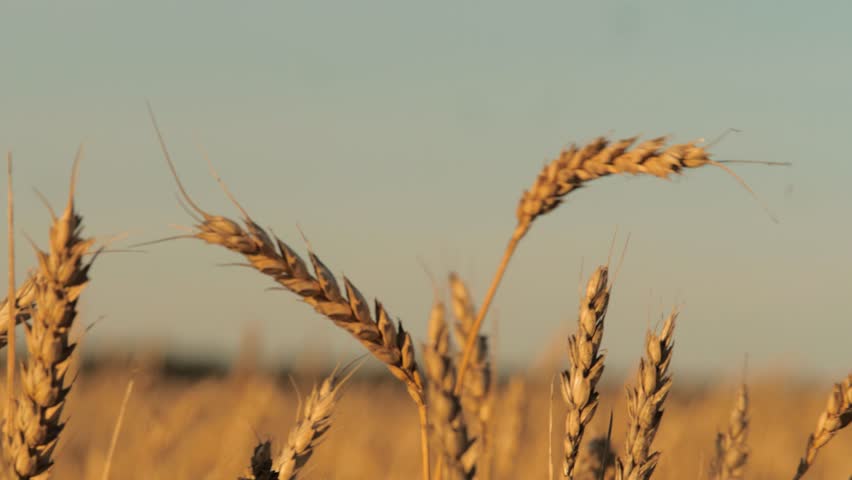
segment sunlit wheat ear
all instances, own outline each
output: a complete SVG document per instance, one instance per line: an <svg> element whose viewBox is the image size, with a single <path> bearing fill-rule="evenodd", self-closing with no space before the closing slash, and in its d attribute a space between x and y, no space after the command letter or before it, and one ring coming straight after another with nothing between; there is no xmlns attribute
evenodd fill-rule
<svg viewBox="0 0 852 480"><path fill-rule="evenodd" d="M453 393L455 377L455 368L450 349L450 341L448 327L445 317L445 306L436 295L431 309L428 327L428 342L422 350L424 367L428 388L429 417L439 449L440 460L437 462L441 471L436 473L446 480L460 480L473 479L476 472L474 446L469 436L459 397Z"/></svg>
<svg viewBox="0 0 852 480"><path fill-rule="evenodd" d="M485 458L485 450L489 448L487 444L488 434L487 428L489 424L491 411L492 377L492 368L488 342L488 336L480 335L475 345L469 372L465 379L461 394L462 406L468 422L477 441L477 445L475 450L478 463ZM456 319L454 331L457 341L460 345L464 344L472 328L475 319L476 309L470 292L466 285L456 273L450 273L449 281L452 309Z"/></svg>
<svg viewBox="0 0 852 480"><path fill-rule="evenodd" d="M68 336L77 315L77 303L82 292L89 282L88 272L94 257L87 263L82 260L92 249L95 240L81 237L82 219L74 208L74 189L79 153L74 169L68 203L62 215L54 219L49 234L49 248L47 252L35 247L39 267L32 277L32 302L38 306L30 311L31 319L25 330L28 358L21 371L21 390L17 399L13 418L5 420L12 422L10 434L3 437L3 448L14 478L28 479L46 472L54 465L52 455L64 426L62 419L63 409L73 381L65 379L76 344Z"/></svg>
<svg viewBox="0 0 852 480"><path fill-rule="evenodd" d="M605 354L600 352L605 317L608 305L610 293L607 267L602 266L597 268L590 278L580 305L576 332L568 337L568 352L570 367L561 373L561 392L567 408L565 422L563 474L566 478L573 478L574 467L586 427L592 419L598 406L598 393L596 386L603 372Z"/></svg>
<svg viewBox="0 0 852 480"><path fill-rule="evenodd" d="M747 440L749 423L749 415L748 408L749 404L747 386L743 384L738 388L735 406L731 413L727 429L724 433L717 433L715 456L710 467L711 478L718 480L742 480L749 453Z"/></svg>
<svg viewBox="0 0 852 480"><path fill-rule="evenodd" d="M317 387L315 386L305 401L302 411L296 424L291 430L285 447L275 462L275 467L281 480L294 480L312 455L315 449L331 426L331 416L334 408L340 396L341 388L358 367L346 369L340 372L335 371Z"/></svg>
<svg viewBox="0 0 852 480"><path fill-rule="evenodd" d="M614 174L652 175L664 179L685 169L713 165L726 171L754 196L754 192L723 163L712 160L706 150L695 142L666 146L667 137L660 137L648 140L633 146L638 136L612 142L602 136L581 147L573 145L562 151L560 155L543 168L530 188L523 193L516 209L517 222L475 321L465 346L463 359L459 367L456 390L460 391L467 367L471 359L478 332L492 302L510 260L517 246L538 217L552 211L562 203L565 196L594 180Z"/></svg>
<svg viewBox="0 0 852 480"><path fill-rule="evenodd" d="M851 372L843 382L835 384L829 396L825 410L820 415L815 429L808 439L805 454L801 459L793 480L801 479L816 459L817 452L830 441L838 431L852 423L852 374Z"/></svg>
<svg viewBox="0 0 852 480"><path fill-rule="evenodd" d="M628 424L624 452L616 461L616 479L621 480L650 480L658 461L660 452L651 452L651 446L663 415L663 406L672 384L672 380L668 370L672 358L673 344L673 336L677 312L673 311L666 320L659 335L650 331L646 333L645 354L640 361L636 385L627 389Z"/></svg>
<svg viewBox="0 0 852 480"><path fill-rule="evenodd" d="M316 311L353 336L398 379L402 381L418 409L421 431L423 474L424 480L429 480L428 463L428 436L424 386L416 361L412 338L404 329L401 322L395 323L382 304L376 299L372 312L366 297L344 276L342 287L330 270L308 246L310 269L298 254L280 239L268 233L253 221L225 187L221 179L217 179L225 192L242 214L244 227L227 217L210 214L200 208L187 193L178 176L152 112L152 119L167 163L183 198L191 209L198 214L200 220L189 237L200 239L209 244L221 246L244 257L255 270L271 278L286 290L295 294Z"/></svg>

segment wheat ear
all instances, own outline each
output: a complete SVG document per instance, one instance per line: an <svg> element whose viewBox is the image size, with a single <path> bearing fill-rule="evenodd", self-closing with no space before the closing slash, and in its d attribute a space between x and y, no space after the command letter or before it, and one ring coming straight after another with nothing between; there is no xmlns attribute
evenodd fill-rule
<svg viewBox="0 0 852 480"><path fill-rule="evenodd" d="M214 174L225 192L241 212L245 228L225 217L206 213L190 198L180 180L149 105L149 111L165 158L183 198L192 209L201 216L192 237L213 245L217 245L244 256L252 268L270 277L285 289L294 293L315 310L355 337L373 356L382 362L395 377L402 381L418 409L421 433L421 458L423 465L423 480L429 480L428 424L422 379L417 367L412 339L399 321L397 327L382 304L376 299L373 314L364 296L347 278L343 277L343 291L328 267L309 248L308 255L314 273L311 274L305 262L287 245L277 237L269 234L253 221L225 187L223 182Z"/></svg>
<svg viewBox="0 0 852 480"><path fill-rule="evenodd" d="M599 266L590 278L580 305L576 332L568 337L568 352L570 368L561 373L561 392L567 407L565 426L563 475L569 479L573 478L575 464L584 432L586 427L592 419L598 406L598 393L596 386L603 372L605 354L600 352L600 348L610 293L607 267Z"/></svg>
<svg viewBox="0 0 852 480"><path fill-rule="evenodd" d="M465 379L461 395L462 406L469 424L476 436L476 448L474 449L477 463L483 462L488 446L488 427L491 410L492 378L492 367L489 351L488 338L484 335L479 335L475 343L469 373ZM454 331L459 345L463 345L471 331L475 319L476 309L470 292L466 285L456 273L450 273L449 278L452 308L456 321ZM480 467L479 471L485 470Z"/></svg>
<svg viewBox="0 0 852 480"><path fill-rule="evenodd" d="M747 386L742 383L737 392L735 407L731 413L726 432L717 434L715 457L710 467L712 478L719 480L737 480L742 479L749 452L747 441L749 422L748 412L749 400Z"/></svg>
<svg viewBox="0 0 852 480"><path fill-rule="evenodd" d="M251 458L250 473L244 477L238 477L238 480L279 480L279 473L274 470L271 452L271 441L263 441L255 447Z"/></svg>
<svg viewBox="0 0 852 480"><path fill-rule="evenodd" d="M449 480L466 480L474 478L476 467L473 443L469 437L460 399L453 392L455 376L455 367L450 351L450 341L443 302L436 296L431 309L428 327L428 342L422 350L424 367L428 388L429 415L440 452L436 475Z"/></svg>
<svg viewBox="0 0 852 480"><path fill-rule="evenodd" d="M50 231L49 251L36 250L38 269L32 278L34 293L33 300L38 307L33 310L30 324L24 328L29 356L21 371L21 391L17 401L11 427L11 435L4 435L4 448L11 461L9 466L18 479L28 479L46 472L53 465L52 454L64 425L61 419L63 408L73 380L66 381L71 356L76 346L69 338L69 333L77 314L77 303L80 295L89 282L88 272L92 262L85 263L82 258L90 252L95 240L81 238L81 218L74 208L74 189L79 153L74 168L68 203L61 217L54 218Z"/></svg>
<svg viewBox="0 0 852 480"><path fill-rule="evenodd" d="M572 145L561 153L558 157L543 168L530 189L523 193L516 210L517 224L504 251L503 256L477 315L464 349L463 357L458 369L456 391L460 392L468 364L472 356L477 336L511 258L519 243L529 230L535 219L555 209L567 195L590 181L613 174L651 175L664 179L685 169L699 167L710 164L723 169L739 180L746 189L751 190L723 164L711 160L705 149L692 142L665 147L667 137L659 137L642 142L631 149L638 137L611 142L602 136L582 147Z"/></svg>
<svg viewBox="0 0 852 480"><path fill-rule="evenodd" d="M528 405L526 380L521 376L515 376L510 379L503 393L503 398L498 409L502 414L499 418L500 431L495 437L495 467L497 479L506 479L515 478L516 461L525 431Z"/></svg>
<svg viewBox="0 0 852 480"><path fill-rule="evenodd" d="M659 335L650 331L646 333L645 354L640 361L636 386L627 389L628 424L624 454L616 460L616 479L621 480L650 480L661 453L649 451L663 415L663 406L672 384L672 380L668 370L672 357L673 345L673 335L677 313L673 311L666 320Z"/></svg>
<svg viewBox="0 0 852 480"><path fill-rule="evenodd" d="M819 450L841 429L852 423L852 374L851 372L843 382L835 384L829 396L825 410L820 414L816 428L808 439L805 454L800 461L796 473L793 478L797 480L803 477L813 463Z"/></svg>

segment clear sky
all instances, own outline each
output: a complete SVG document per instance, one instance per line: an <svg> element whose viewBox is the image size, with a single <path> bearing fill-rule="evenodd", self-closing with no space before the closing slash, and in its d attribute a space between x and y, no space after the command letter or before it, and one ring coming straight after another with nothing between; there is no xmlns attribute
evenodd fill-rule
<svg viewBox="0 0 852 480"><path fill-rule="evenodd" d="M589 185L535 225L512 263L492 313L499 322L498 354L503 365L529 366L575 322L579 273L605 261L614 229L633 235L611 304L604 342L612 368L628 369L640 354L644 329L676 303L683 306L674 364L685 371L737 375L746 353L753 369L843 375L852 367L851 164L845 144L852 126L852 5L848 2L410 2L365 0L356 2L122 2L93 0L68 2L3 2L0 8L0 148L15 153L21 276L33 262L24 233L43 243L49 216L29 188L38 187L58 204L63 200L73 152L81 141L87 146L78 199L88 232L103 237L129 231L127 244L174 234L169 224L190 224L179 204L145 110L145 98L152 101L185 183L201 204L217 213L236 214L209 175L197 145L202 143L233 191L254 217L303 253L299 224L328 266L347 275L371 298L377 296L422 341L431 297L430 283L416 260L421 257L436 273L458 269L481 299L512 228L516 201L543 164L565 146L601 135L672 134L677 141L714 137L731 127L743 130L713 147L715 158L794 162L790 169L740 165L737 169L782 221L775 225L739 185L719 169L701 168L669 183L651 178L609 178ZM195 353L234 352L246 325L260 325L267 357L284 361L314 348L331 349L342 362L361 352L355 342L287 293L264 291L272 283L252 271L215 266L238 259L223 250L190 240L147 247L147 254L109 254L98 261L83 306L87 322L102 316L83 348L141 349L153 342Z"/></svg>

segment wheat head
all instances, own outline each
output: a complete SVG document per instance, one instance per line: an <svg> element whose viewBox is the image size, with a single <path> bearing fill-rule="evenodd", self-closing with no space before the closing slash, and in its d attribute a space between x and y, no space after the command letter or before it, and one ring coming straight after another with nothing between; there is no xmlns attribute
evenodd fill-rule
<svg viewBox="0 0 852 480"><path fill-rule="evenodd" d="M825 410L820 414L815 430L808 438L805 454L801 459L793 480L799 480L808 470L813 463L819 450L841 429L852 423L852 374L851 372L843 382L835 384L829 396Z"/></svg>
<svg viewBox="0 0 852 480"><path fill-rule="evenodd" d="M658 429L663 413L663 405L673 382L668 370L672 358L673 344L673 333L678 312L673 311L666 320L659 335L650 331L646 333L645 354L640 361L636 386L627 389L628 424L624 454L616 460L616 480L646 480L650 479L657 464L660 453L650 451L652 443Z"/></svg>
<svg viewBox="0 0 852 480"><path fill-rule="evenodd" d="M7 412L6 422L11 422L3 439L3 447L11 474L16 478L27 479L47 472L53 464L52 455L64 426L61 417L73 380L66 380L71 355L76 345L68 336L77 315L77 301L89 281L88 273L92 262L85 263L83 258L92 248L95 239L81 238L82 219L74 207L74 185L73 181L68 203L61 217L53 219L49 234L49 251L35 249L38 260L38 270L31 276L32 288L32 303L38 306L30 311L32 321L24 327L28 358L21 371L21 391L17 398L13 412Z"/></svg>
<svg viewBox="0 0 852 480"><path fill-rule="evenodd" d="M455 379L455 368L450 349L450 340L445 315L445 306L436 296L431 309L428 327L428 342L423 349L423 360L428 389L429 418L439 447L443 469L438 475L446 475L446 480L465 480L472 479L476 473L475 451L474 443L469 437L460 399L453 391Z"/></svg>
<svg viewBox="0 0 852 480"><path fill-rule="evenodd" d="M568 337L568 352L570 367L561 373L561 392L567 407L565 426L563 474L566 478L573 478L574 468L585 428L592 419L598 406L598 394L596 386L603 372L605 354L600 352L600 348L610 293L607 267L599 266L590 278L580 305L576 332Z"/></svg>
<svg viewBox="0 0 852 480"><path fill-rule="evenodd" d="M748 410L749 400L747 386L743 383L737 391L736 404L731 413L726 432L717 434L715 456L711 464L710 471L712 478L719 480L742 480L749 453L747 441L749 422Z"/></svg>

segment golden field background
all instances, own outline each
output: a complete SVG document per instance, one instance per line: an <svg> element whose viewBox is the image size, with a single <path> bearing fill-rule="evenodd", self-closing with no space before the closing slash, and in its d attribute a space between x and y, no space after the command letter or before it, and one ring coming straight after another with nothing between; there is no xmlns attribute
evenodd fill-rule
<svg viewBox="0 0 852 480"><path fill-rule="evenodd" d="M253 447L261 440L272 440L274 453L282 445L295 418L299 397L287 375L266 373L238 364L228 371L186 375L150 362L143 367L108 366L128 362L104 361L80 373L65 411L68 421L55 455L56 465L52 479L100 479L115 422L130 377L135 381L114 455L111 478L133 479L234 479L246 472ZM305 479L416 479L420 473L417 412L403 389L375 365L367 365L347 383L333 416L331 429L307 465ZM807 385L767 375L748 380L751 398L749 443L752 449L746 470L746 479L791 478L806 440L825 404L831 383ZM734 401L736 383L718 383L711 386L689 385L693 379L677 377L653 447L663 453L654 479L705 479L716 430L724 428ZM519 411L505 395L507 382L501 380L492 415L494 478L547 478L549 386L538 374L526 377L525 406L520 412L522 429L518 452L507 451L509 424ZM610 410L614 414L613 442L617 453L621 449L626 418L624 391L605 371L601 404L584 443L605 430ZM842 431L820 453L807 478L846 480L852 472L852 432ZM555 473L559 478L563 405L557 389L553 402L553 445ZM293 372L292 377L304 397L314 382L322 380L323 372ZM508 463L513 469L497 472L500 463ZM621 380L634 381L632 374Z"/></svg>

